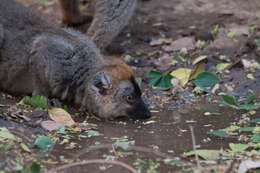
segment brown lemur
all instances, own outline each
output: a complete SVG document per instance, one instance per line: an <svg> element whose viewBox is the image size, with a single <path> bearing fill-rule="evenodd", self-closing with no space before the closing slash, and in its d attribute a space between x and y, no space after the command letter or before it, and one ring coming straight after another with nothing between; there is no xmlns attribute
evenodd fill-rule
<svg viewBox="0 0 260 173"><path fill-rule="evenodd" d="M13 0L1 0L0 7L0 90L16 95L27 95L34 94L47 96L49 98L56 98L62 101L81 106L85 108L91 113L104 118L113 118L121 116L128 116L134 118L149 118L151 114L141 97L141 91L134 77L132 69L120 60L115 58L103 57L95 44L84 35L79 32L69 29L60 28L47 23L31 10Z"/></svg>

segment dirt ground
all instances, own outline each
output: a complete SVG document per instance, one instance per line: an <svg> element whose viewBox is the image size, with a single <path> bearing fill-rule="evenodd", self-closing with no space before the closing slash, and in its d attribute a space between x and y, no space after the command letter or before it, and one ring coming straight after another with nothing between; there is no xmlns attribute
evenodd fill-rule
<svg viewBox="0 0 260 173"><path fill-rule="evenodd" d="M85 120L89 129L85 130L68 130L66 134L49 132L43 129L40 125L41 121L48 119L48 112L17 104L22 98L17 98L4 93L0 94L0 111L0 127L6 127L21 140L13 143L12 149L8 151L0 151L0 170L7 171L21 170L23 166L29 166L33 161L37 161L44 171L52 171L59 166L86 160L96 159L120 161L143 172L151 173L192 172L197 169L195 156L188 157L185 153L194 149L190 127L193 126L197 149L217 150L221 154L209 162L206 158L200 158L204 172L210 172L210 168L216 172L221 171L236 172L241 161L251 158L260 159L260 154L254 145L247 140L248 136L232 130L228 137L221 137L210 134L211 130L218 130L233 126L245 127L258 126L250 120L260 118L260 110L249 111L245 110L237 110L220 104L221 98L216 94L198 94L193 91L195 85L190 82L177 93L172 90L164 91L148 86L150 79L146 76L151 69L166 73L179 68L194 68L191 62L200 56L208 56L203 65L205 71L216 73L216 65L224 61L231 64L227 69L217 75L221 79L219 92L231 93L235 91L240 99L247 97L250 90L254 92L257 102L260 98L260 69L246 66L244 61L260 63L260 5L259 0L220 0L216 1L204 0L190 0L186 1L178 0L152 0L148 1L140 1L134 17L129 24L107 49L103 54L122 57L135 71L136 77L141 78L145 101L153 112L152 119L144 121L136 121L127 119L111 121L101 121L92 116L88 116L86 112L69 107L69 111L76 121L81 122ZM18 0L26 6L33 9L46 20L60 27L61 15L57 1L39 0ZM62 172L89 172L93 173L106 172L117 173L132 172L120 165L99 163L65 168ZM55 140L55 145L50 152L41 151L33 146L33 141L40 135L47 135ZM250 150L244 153L229 154L230 143L238 143L249 144ZM113 144L119 140L135 143L126 151L119 147L115 148ZM90 129L100 132L98 136L86 137L86 133ZM83 32L87 30L87 25L76 28ZM22 147L21 142L30 148L30 153ZM173 60L178 62L173 64Z"/></svg>

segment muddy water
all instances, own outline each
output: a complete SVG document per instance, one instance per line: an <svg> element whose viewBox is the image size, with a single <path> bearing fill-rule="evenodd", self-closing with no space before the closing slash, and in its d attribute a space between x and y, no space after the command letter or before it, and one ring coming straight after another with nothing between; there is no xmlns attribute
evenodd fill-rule
<svg viewBox="0 0 260 173"><path fill-rule="evenodd" d="M192 143L190 129L191 125L194 129L196 143L202 149L216 149L227 148L229 143L235 140L234 138L230 138L220 139L209 134L211 128L215 130L227 127L233 122L238 120L242 114L229 107L220 107L217 105L195 105L191 106L187 106L181 110L177 111L169 111L153 113L154 116L152 120L140 121L105 121L89 120L89 122L97 125L97 130L104 135L101 136L89 138L74 142L79 143L82 148L72 151L68 150L64 153L64 148L59 145L53 150L52 154L55 156L65 155L66 158L70 158L74 160L105 159L109 156L116 159L116 153L123 150L117 148L113 151L112 144L118 139L126 138L129 141L135 141L134 145L130 150L134 154L125 157L117 159L131 165L133 165L137 158L146 159L150 158L154 161L160 157L158 172L172 172L175 170L180 170L180 167L171 166L167 166L161 161L164 159L169 157L175 159L178 157L184 162L189 163L182 156L183 152L192 150ZM82 172L82 170L93 173L98 172L102 172L99 167L103 165L92 165L79 167L68 169L64 172ZM114 167L108 166L106 172L130 172L120 167L112 166ZM213 115L205 115L204 112L209 112ZM46 167L54 167L50 165Z"/></svg>
<svg viewBox="0 0 260 173"><path fill-rule="evenodd" d="M30 165L33 160L38 160L39 163L49 170L65 164L69 162L78 162L84 160L99 159L118 160L134 167L137 159L151 159L154 163L158 163L161 165L155 170L161 173L175 172L185 168L192 168L194 164L193 158L183 158L183 152L190 151L193 149L190 128L191 125L193 128L197 146L201 149L227 149L230 142L237 142L237 138L233 137L223 138L217 137L209 134L210 130L217 130L228 127L233 122L238 122L245 111L238 111L232 108L225 106L220 106L216 104L204 104L190 105L186 104L182 109L171 111L163 111L153 112L153 119L142 121L134 121L129 119L113 121L100 121L93 117L87 120L87 122L96 125L95 130L102 134L101 136L91 137L82 137L86 132L80 133L72 133L68 143L60 144L64 138L60 136L59 140L55 142L55 146L49 154L44 156L40 154L38 150L33 147L33 142L38 135L47 135L47 132L38 126L32 127L31 123L10 121L6 121L0 118L0 127L6 126L12 133L21 138L24 143L33 151L33 154L29 154L22 151L16 152L22 148L19 145L12 148L15 149L7 152L0 151L0 168L3 169L11 165L5 164L12 159L15 163L20 159L22 165ZM124 173L130 172L122 167L99 163L82 166L71 167L59 172L64 172L68 173L72 172L77 173L85 172L96 173L102 172L115 173ZM119 148L113 148L112 144L119 140L134 141L134 145L132 145L128 151L125 151ZM186 167L171 166L167 165L162 161L167 158L175 160L180 160ZM31 118L36 118L40 113L36 111L30 112ZM260 109L256 114L251 116L252 119L260 117ZM74 142L76 147L72 149L68 149L69 145ZM128 152L129 155L122 157L122 152ZM6 108L2 108L0 114L4 114ZM209 111L211 115L204 114Z"/></svg>

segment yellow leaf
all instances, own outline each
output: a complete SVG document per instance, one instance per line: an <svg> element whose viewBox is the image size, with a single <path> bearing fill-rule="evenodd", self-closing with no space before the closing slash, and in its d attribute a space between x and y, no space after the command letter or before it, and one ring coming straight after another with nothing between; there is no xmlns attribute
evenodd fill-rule
<svg viewBox="0 0 260 173"><path fill-rule="evenodd" d="M200 63L192 73L190 76L189 80L192 80L196 78L198 74L204 71L203 65L201 64Z"/></svg>
<svg viewBox="0 0 260 173"><path fill-rule="evenodd" d="M69 143L69 140L67 139L63 139L62 144L67 143Z"/></svg>
<svg viewBox="0 0 260 173"><path fill-rule="evenodd" d="M58 164L60 162L56 161L53 161L49 159L47 160L41 160L42 163L51 164Z"/></svg>
<svg viewBox="0 0 260 173"><path fill-rule="evenodd" d="M150 112L152 112L157 113L161 111L156 110L150 110Z"/></svg>
<svg viewBox="0 0 260 173"><path fill-rule="evenodd" d="M249 73L251 74L247 74L247 78L252 79L250 80L254 80L255 79L253 75L254 74Z"/></svg>
<svg viewBox="0 0 260 173"><path fill-rule="evenodd" d="M81 128L75 127L71 129L72 131L77 132L81 132Z"/></svg>
<svg viewBox="0 0 260 173"><path fill-rule="evenodd" d="M189 80L191 72L191 69L185 68L180 68L176 70L175 69L172 73L171 71L171 75L175 77L181 81L181 85L184 86L185 86L185 85Z"/></svg>
<svg viewBox="0 0 260 173"><path fill-rule="evenodd" d="M73 119L72 119L70 114L63 109L59 108L51 108L53 109L49 109L48 112L49 115L53 121L60 123L65 126L69 126L70 127L75 125L75 123Z"/></svg>
<svg viewBox="0 0 260 173"><path fill-rule="evenodd" d="M31 153L31 151L26 144L22 143L20 143L21 148L25 151Z"/></svg>
<svg viewBox="0 0 260 173"><path fill-rule="evenodd" d="M207 56L199 56L199 57L195 59L192 63L192 65L194 65L207 58Z"/></svg>

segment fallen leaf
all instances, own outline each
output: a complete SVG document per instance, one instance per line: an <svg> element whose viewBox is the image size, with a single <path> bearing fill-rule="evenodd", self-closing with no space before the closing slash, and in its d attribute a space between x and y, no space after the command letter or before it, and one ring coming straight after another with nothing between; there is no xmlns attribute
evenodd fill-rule
<svg viewBox="0 0 260 173"><path fill-rule="evenodd" d="M119 147L125 150L126 150L130 149L130 145L134 145L134 141L128 141L126 142L118 141L114 143L115 147Z"/></svg>
<svg viewBox="0 0 260 173"><path fill-rule="evenodd" d="M234 96L230 96L225 94L221 94L221 96L224 102L225 103L229 105L235 105L236 107L237 103L237 102Z"/></svg>
<svg viewBox="0 0 260 173"><path fill-rule="evenodd" d="M48 110L48 114L50 115L51 119L55 121L56 122L60 123L65 126L69 126L70 127L75 125L76 124L73 119L72 119L70 114L63 109L61 108L53 108Z"/></svg>
<svg viewBox="0 0 260 173"><path fill-rule="evenodd" d="M259 143L260 141L260 136L258 134L254 134L251 139L251 142L255 143Z"/></svg>
<svg viewBox="0 0 260 173"><path fill-rule="evenodd" d="M30 170L30 172L35 173L40 173L41 169L41 165L39 163L35 162L34 161L30 167L31 172Z"/></svg>
<svg viewBox="0 0 260 173"><path fill-rule="evenodd" d="M240 165L239 164L238 173L245 173L251 169L260 168L260 161L246 160L247 161L242 161Z"/></svg>
<svg viewBox="0 0 260 173"><path fill-rule="evenodd" d="M203 65L202 64L198 64L200 65L197 65L196 69L191 73L189 80L192 80L196 78L198 74L199 74L204 71Z"/></svg>
<svg viewBox="0 0 260 173"><path fill-rule="evenodd" d="M236 32L233 30L231 30L231 31L227 33L227 37L231 39L235 36Z"/></svg>
<svg viewBox="0 0 260 173"><path fill-rule="evenodd" d="M54 144L51 138L50 138L46 136L40 136L35 140L34 145L41 149L51 148Z"/></svg>
<svg viewBox="0 0 260 173"><path fill-rule="evenodd" d="M147 77L152 79L150 83L149 84L150 87L154 87L158 88L162 90L167 90L171 88L172 88L171 79L174 77L169 74L165 74L165 75L159 72L152 70L148 73Z"/></svg>
<svg viewBox="0 0 260 173"><path fill-rule="evenodd" d="M214 130L210 133L212 134L219 137L227 137L228 135L226 131L222 130Z"/></svg>
<svg viewBox="0 0 260 173"><path fill-rule="evenodd" d="M102 135L97 131L92 130L88 132L87 133L88 138L89 137L98 136Z"/></svg>
<svg viewBox="0 0 260 173"><path fill-rule="evenodd" d="M196 86L201 88L204 91L209 93L212 91L210 91L212 87L216 85L216 84L220 82L219 78L214 74L209 72L200 72L202 73L198 74L194 81L194 82Z"/></svg>
<svg viewBox="0 0 260 173"><path fill-rule="evenodd" d="M41 124L41 126L45 129L49 131L52 131L60 129L62 127L64 127L64 125L60 123L50 120L45 120L47 121L42 121Z"/></svg>
<svg viewBox="0 0 260 173"><path fill-rule="evenodd" d="M251 74L247 74L247 78L253 80L255 80L254 76L252 75L254 74L249 73Z"/></svg>
<svg viewBox="0 0 260 173"><path fill-rule="evenodd" d="M220 72L226 68L232 65L230 64L232 63L219 63L221 64L217 64L216 69Z"/></svg>
<svg viewBox="0 0 260 173"><path fill-rule="evenodd" d="M229 146L233 152L241 152L245 150L250 146L246 144L238 144L230 143Z"/></svg>
<svg viewBox="0 0 260 173"><path fill-rule="evenodd" d="M191 73L191 69L185 68L180 68L176 70L175 70L172 72L170 74L180 80L182 86L186 86L185 85L189 80Z"/></svg>
<svg viewBox="0 0 260 173"><path fill-rule="evenodd" d="M197 154L202 158L205 160L215 160L219 158L219 153L221 153L217 150L196 150ZM195 152L193 151L191 151L187 153L186 152L185 156L194 156L195 154Z"/></svg>
<svg viewBox="0 0 260 173"><path fill-rule="evenodd" d="M29 153L31 153L31 151L26 144L22 143L20 143L21 148L25 151Z"/></svg>
<svg viewBox="0 0 260 173"><path fill-rule="evenodd" d="M207 58L207 56L203 55L204 56L200 56L193 61L192 64L193 65L197 64L198 63Z"/></svg>
<svg viewBox="0 0 260 173"><path fill-rule="evenodd" d="M250 132L255 131L253 130L257 127L242 127L244 128L240 128L239 131L242 132Z"/></svg>
<svg viewBox="0 0 260 173"><path fill-rule="evenodd" d="M16 140L16 138L12 133L11 134L7 128L3 127L4 128L0 128L0 139L3 138L3 139L7 139Z"/></svg>
<svg viewBox="0 0 260 173"><path fill-rule="evenodd" d="M238 126L232 125L224 129L225 131L229 132L233 132L238 130L241 128Z"/></svg>

